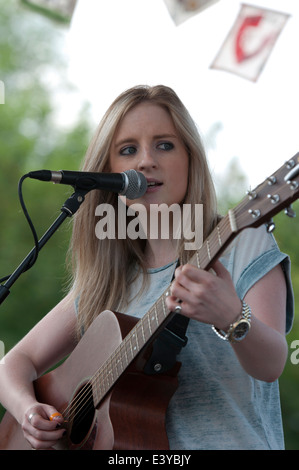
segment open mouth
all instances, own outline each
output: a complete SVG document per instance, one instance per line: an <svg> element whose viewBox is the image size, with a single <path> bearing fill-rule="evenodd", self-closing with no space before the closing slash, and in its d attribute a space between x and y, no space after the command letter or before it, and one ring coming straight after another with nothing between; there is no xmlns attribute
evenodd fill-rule
<svg viewBox="0 0 299 470"><path fill-rule="evenodd" d="M147 186L150 187L154 187L163 185L161 184L163 183L153 182L149 182Z"/></svg>
<svg viewBox="0 0 299 470"><path fill-rule="evenodd" d="M159 181L155 180L148 180L147 183L147 187L150 188L154 188L162 185L163 183Z"/></svg>

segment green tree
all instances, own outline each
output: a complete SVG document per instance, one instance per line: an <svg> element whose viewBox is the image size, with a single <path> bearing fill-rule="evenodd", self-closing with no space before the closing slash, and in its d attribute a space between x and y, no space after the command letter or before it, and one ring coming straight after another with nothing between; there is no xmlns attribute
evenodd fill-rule
<svg viewBox="0 0 299 470"><path fill-rule="evenodd" d="M1 50L0 61L1 79L5 86L5 104L0 105L0 192L1 196L0 213L1 220L0 241L0 278L10 274L26 256L33 246L32 234L22 212L18 198L18 182L21 176L29 171L43 168L56 169L78 169L90 138L89 108L83 104L78 114L65 126L58 125L61 107L57 100L58 92L64 94L75 92L72 85L67 82L65 60L60 50L65 32L65 27L28 9L17 0L0 0L0 32ZM67 276L65 260L70 234L70 223L66 222L41 251L36 264L31 270L23 274L12 287L10 294L0 307L0 340L4 343L6 352L62 298L66 284ZM72 191L67 187L26 179L23 185L24 198L39 237L44 233L60 213L60 209Z"/></svg>
<svg viewBox="0 0 299 470"><path fill-rule="evenodd" d="M239 161L237 157L233 157L227 166L226 170L221 174L217 174L215 178L215 183L217 195L218 205L218 210L221 215L225 215L229 209L233 207L244 197L246 189L248 189L248 182L246 176L242 170Z"/></svg>
<svg viewBox="0 0 299 470"><path fill-rule="evenodd" d="M275 217L276 228L275 231L275 236L281 250L289 255L292 267L291 272L295 302L295 314L293 327L287 338L289 349L289 355L285 369L280 379L280 388L286 443L286 448L292 450L299 450L299 408L298 395L299 373L299 364L292 362L292 353L294 353L294 348L293 341L299 340L299 247L298 243L299 237L299 200L293 204L293 210L297 213L297 217L288 220L286 215L281 213Z"/></svg>

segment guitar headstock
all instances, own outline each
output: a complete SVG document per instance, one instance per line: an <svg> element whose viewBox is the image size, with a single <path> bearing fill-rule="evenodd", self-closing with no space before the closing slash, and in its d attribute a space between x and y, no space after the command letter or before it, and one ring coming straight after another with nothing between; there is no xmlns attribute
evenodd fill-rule
<svg viewBox="0 0 299 470"><path fill-rule="evenodd" d="M234 223L237 231L247 227L258 227L264 223L268 223L269 231L271 231L271 218L285 208L287 215L294 218L295 214L290 207L291 203L299 198L299 151L293 158L289 160L280 168L252 191L248 191L247 195L233 211Z"/></svg>

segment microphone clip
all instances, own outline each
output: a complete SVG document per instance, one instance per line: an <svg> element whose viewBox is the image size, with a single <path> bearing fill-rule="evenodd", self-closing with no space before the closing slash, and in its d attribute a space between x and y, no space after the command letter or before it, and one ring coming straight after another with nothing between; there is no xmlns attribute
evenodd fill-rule
<svg viewBox="0 0 299 470"><path fill-rule="evenodd" d="M85 196L89 191L90 190L76 189L74 193L66 200L61 209L61 211L65 213L66 215L70 217L74 215L77 211L85 199Z"/></svg>

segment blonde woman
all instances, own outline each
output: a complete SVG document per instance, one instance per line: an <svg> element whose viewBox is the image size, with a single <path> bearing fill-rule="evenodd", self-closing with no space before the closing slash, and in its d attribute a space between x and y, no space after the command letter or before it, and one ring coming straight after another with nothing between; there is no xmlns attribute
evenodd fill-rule
<svg viewBox="0 0 299 470"><path fill-rule="evenodd" d="M179 375L179 386L167 409L166 426L170 449L280 449L284 447L277 380L283 370L287 355L286 333L291 327L293 309L288 257L280 252L272 236L263 227L243 231L213 265L213 272L208 272L187 263L192 253L185 249L185 239L176 240L173 236L152 238L148 227L145 238L133 239L129 237L99 240L96 234L96 208L102 204L110 204L115 210L117 226L118 195L103 191L91 191L74 219L73 235L70 249L73 259L73 283L70 292L6 357L0 372L0 400L22 427L25 438L34 449L49 448L63 437L63 419L51 405L37 402L31 383L51 366L71 352L99 312L108 309L142 317L175 277L165 304L171 312L179 305L182 315L190 319L187 332L188 342L180 354L182 365ZM149 184L146 193L136 201L125 201L128 206L138 203L149 213L154 205L188 204L192 209L197 204L203 204L203 238L207 237L218 221L214 190L203 147L197 129L188 112L173 90L164 86L139 86L126 91L115 100L103 118L87 152L82 170L97 172L122 172L132 168L144 174ZM231 342L243 315L248 329L239 332L238 343ZM194 209L191 216L193 230L197 222Z"/></svg>

